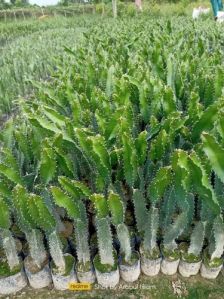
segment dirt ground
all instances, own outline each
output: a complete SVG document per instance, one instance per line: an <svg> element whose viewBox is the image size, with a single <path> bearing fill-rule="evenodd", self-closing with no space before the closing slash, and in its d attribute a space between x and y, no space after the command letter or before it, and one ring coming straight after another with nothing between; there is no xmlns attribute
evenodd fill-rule
<svg viewBox="0 0 224 299"><path fill-rule="evenodd" d="M112 298L131 299L167 299L178 298L201 299L205 299L209 298L214 299L224 299L224 277L221 273L218 278L214 281L203 279L199 276L188 278L183 278L178 274L170 277L160 274L154 278L150 278L142 275L137 282L128 284L121 281L119 285L115 289L111 290L102 289L96 284L93 285L91 291L55 291L52 287L40 290L34 290L28 287L15 295L0 297L6 299L46 299L50 298L55 299L65 299L69 298L87 299L91 298L98 299L108 299Z"/></svg>

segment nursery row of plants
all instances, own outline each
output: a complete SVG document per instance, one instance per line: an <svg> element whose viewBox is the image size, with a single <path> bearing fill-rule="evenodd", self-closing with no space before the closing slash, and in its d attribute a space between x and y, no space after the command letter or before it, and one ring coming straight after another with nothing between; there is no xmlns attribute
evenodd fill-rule
<svg viewBox="0 0 224 299"><path fill-rule="evenodd" d="M15 25L11 24L0 26L0 46L2 44L2 48L0 47L0 117L6 114L12 114L15 105L13 103L21 96L26 96L34 91L30 80L35 80L48 79L57 62L57 57L63 53L64 47L72 44L81 43L81 33L86 30L86 21L81 17L73 20L64 18L54 18L41 23L37 21L29 22L22 22ZM88 25L95 22L93 17L93 21L89 21Z"/></svg>
<svg viewBox="0 0 224 299"><path fill-rule="evenodd" d="M83 35L82 43L65 49L65 55L59 59L51 79L44 82L33 82L34 94L18 102L18 113L6 122L1 132L0 191L0 231L2 250L0 256L0 293L9 293L23 288L26 284L25 272L31 286L35 288L46 287L52 280L56 289L67 289L69 281L96 282L105 287L115 287L119 282L119 277L128 282L137 280L141 271L147 276L156 276L160 271L167 275L172 275L179 271L185 278L200 272L202 277L213 279L217 277L223 266L224 229L223 217L224 149L223 145L224 129L224 106L223 89L224 79L223 56L223 29L202 21L196 23L186 18L147 20L143 17L138 19L106 20L92 26Z"/></svg>

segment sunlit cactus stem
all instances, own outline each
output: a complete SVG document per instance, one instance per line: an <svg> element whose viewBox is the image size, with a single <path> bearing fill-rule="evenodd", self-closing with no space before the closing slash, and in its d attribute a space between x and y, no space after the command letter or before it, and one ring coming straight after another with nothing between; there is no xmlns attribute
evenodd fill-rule
<svg viewBox="0 0 224 299"><path fill-rule="evenodd" d="M11 271L20 265L20 261L18 255L16 244L14 237L12 235L11 231L7 229L0 229L0 239L2 239L2 243L3 247L7 260L9 267Z"/></svg>
<svg viewBox="0 0 224 299"><path fill-rule="evenodd" d="M56 231L53 231L53 232L49 234L48 238L50 253L55 265L56 265L58 272L63 273L61 274L65 273L66 266L64 257L63 252L63 246L61 241Z"/></svg>
<svg viewBox="0 0 224 299"><path fill-rule="evenodd" d="M100 260L101 264L104 264L112 266L114 265L114 256L113 252L114 252L112 241L112 234L110 225L109 214L108 206L106 198L103 195L99 194L94 194L90 197L93 202L95 206L96 214L96 226L97 236L99 251Z"/></svg>
<svg viewBox="0 0 224 299"><path fill-rule="evenodd" d="M10 230L11 223L10 214L10 210L9 208L2 198L0 198L0 240L5 253L10 270L12 270L20 265L20 262L17 251L15 239L14 239Z"/></svg>
<svg viewBox="0 0 224 299"><path fill-rule="evenodd" d="M120 250L123 255L124 253L124 258L126 262L129 262L131 258L132 254L131 244L130 239L129 231L125 223L124 222L124 211L125 211L123 203L121 199L118 194L116 194L112 191L110 191L108 198L108 204L110 212L112 217L112 221L115 226L117 234L118 239L120 244Z"/></svg>

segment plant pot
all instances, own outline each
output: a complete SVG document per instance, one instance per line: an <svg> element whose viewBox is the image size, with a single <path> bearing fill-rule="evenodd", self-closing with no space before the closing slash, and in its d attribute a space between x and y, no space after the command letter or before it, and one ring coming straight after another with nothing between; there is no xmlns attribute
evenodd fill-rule
<svg viewBox="0 0 224 299"><path fill-rule="evenodd" d="M120 275L119 274L119 270L117 264L115 264L113 268L107 272L108 271L102 271L99 269L98 268L99 261L98 260L98 255L96 255L94 259L94 263L96 275L97 280L98 284L104 288L113 288L119 283L119 279Z"/></svg>
<svg viewBox="0 0 224 299"><path fill-rule="evenodd" d="M210 267L206 265L203 263L201 264L200 273L203 278L211 279L215 279L219 274L219 273L221 270L223 266L222 263L220 266L214 267Z"/></svg>
<svg viewBox="0 0 224 299"><path fill-rule="evenodd" d="M49 286L52 282L52 280L50 268L48 263L48 259L39 267L37 266L30 256L29 256L25 258L24 263L25 271L29 281L30 286L35 289L38 289L43 288Z"/></svg>
<svg viewBox="0 0 224 299"><path fill-rule="evenodd" d="M96 269L96 275L98 284L105 288L114 288L119 282L119 272L118 267L116 270L109 272L101 272Z"/></svg>
<svg viewBox="0 0 224 299"><path fill-rule="evenodd" d="M160 271L161 263L162 258L160 257L156 259L151 259L144 257L146 256L141 256L141 269L144 274L148 276L156 276L159 272Z"/></svg>
<svg viewBox="0 0 224 299"><path fill-rule="evenodd" d="M140 263L139 254L136 254L137 258L138 259L135 259L133 263L129 265L125 263L122 257L120 257L119 266L121 278L126 282L132 282L136 281L139 277L141 271L140 268Z"/></svg>
<svg viewBox="0 0 224 299"><path fill-rule="evenodd" d="M88 271L84 272L77 271L77 277L79 282L83 282L84 284L84 282L91 283L91 284L95 282L96 279L95 274L93 270Z"/></svg>
<svg viewBox="0 0 224 299"><path fill-rule="evenodd" d="M162 259L161 266L161 272L166 275L172 275L176 274L180 259L172 260L165 257Z"/></svg>
<svg viewBox="0 0 224 299"><path fill-rule="evenodd" d="M141 269L144 274L148 276L154 276L158 275L159 272L161 267L161 260L162 260L160 251L158 247L155 248L152 253L148 253L144 251L143 247L141 245L140 249L141 261Z"/></svg>
<svg viewBox="0 0 224 299"><path fill-rule="evenodd" d="M51 273L54 286L56 290L67 290L70 282L77 282L77 278L74 269L69 273L71 274L67 275L55 274Z"/></svg>
<svg viewBox="0 0 224 299"><path fill-rule="evenodd" d="M78 281L80 282L94 283L96 279L94 269L92 265L93 264L87 263L89 264L85 265L78 263L76 269Z"/></svg>
<svg viewBox="0 0 224 299"><path fill-rule="evenodd" d="M27 284L27 280L23 269L17 273L7 277L0 278L0 294L3 295L7 295L18 292L24 288Z"/></svg>
<svg viewBox="0 0 224 299"><path fill-rule="evenodd" d="M194 262L188 262L181 259L179 265L178 269L180 274L184 277L189 277L195 275L197 275L200 269L202 261Z"/></svg>
<svg viewBox="0 0 224 299"><path fill-rule="evenodd" d="M53 267L52 266L51 272L53 283L56 290L67 290L70 282L77 282L77 278L74 267L74 261L71 267L65 271L67 272L62 274L61 273L57 273L57 270L53 269ZM68 256L69 256L73 257L69 254L64 254L65 258Z"/></svg>

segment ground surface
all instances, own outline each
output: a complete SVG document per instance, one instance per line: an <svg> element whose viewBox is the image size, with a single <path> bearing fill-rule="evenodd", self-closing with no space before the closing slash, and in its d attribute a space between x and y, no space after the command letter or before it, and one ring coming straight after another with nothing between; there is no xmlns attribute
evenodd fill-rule
<svg viewBox="0 0 224 299"><path fill-rule="evenodd" d="M221 273L215 281L203 280L199 275L195 277L185 279L178 275L168 277L161 274L154 278L143 276L135 283L129 284L121 282L116 289L110 290L100 289L99 285L94 285L92 291L73 292L69 291L56 291L51 288L36 291L29 288L24 289L23 291L15 295L0 297L6 299L13 299L17 298L22 299L45 299L49 298L58 299L73 298L86 299L90 298L99 299L107 298L138 299L138 298L145 299L164 299L180 298L197 299L205 299L209 298L214 299L220 299L224 298L224 277Z"/></svg>

